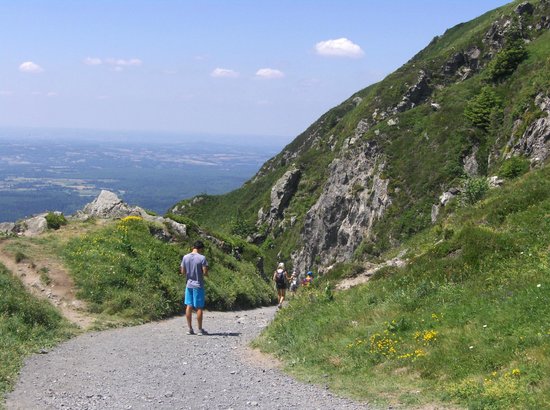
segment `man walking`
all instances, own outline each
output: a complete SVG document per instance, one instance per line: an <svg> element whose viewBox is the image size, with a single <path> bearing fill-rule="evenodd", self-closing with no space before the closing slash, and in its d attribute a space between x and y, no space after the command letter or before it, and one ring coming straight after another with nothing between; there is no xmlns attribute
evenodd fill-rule
<svg viewBox="0 0 550 410"><path fill-rule="evenodd" d="M192 252L185 255L182 259L180 267L180 273L186 275L187 279L184 302L186 306L186 317L188 326L188 330L187 334L191 335L195 333L192 326L192 313L195 309L197 313L198 335L204 335L208 333L202 327L203 317L203 311L205 303L204 277L208 275L208 263L205 256L201 254L203 253L204 245L202 241L196 241L193 246Z"/></svg>

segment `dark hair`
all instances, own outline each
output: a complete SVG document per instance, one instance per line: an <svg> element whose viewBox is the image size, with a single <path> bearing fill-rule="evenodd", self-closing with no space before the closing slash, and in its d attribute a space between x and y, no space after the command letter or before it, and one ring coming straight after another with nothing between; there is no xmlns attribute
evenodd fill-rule
<svg viewBox="0 0 550 410"><path fill-rule="evenodd" d="M193 244L193 248L196 249L203 249L204 247L204 243L202 241L198 240Z"/></svg>

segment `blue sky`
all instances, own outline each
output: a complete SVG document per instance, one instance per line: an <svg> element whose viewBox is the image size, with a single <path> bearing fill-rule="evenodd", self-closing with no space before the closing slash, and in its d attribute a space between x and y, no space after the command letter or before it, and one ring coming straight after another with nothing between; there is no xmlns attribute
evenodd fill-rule
<svg viewBox="0 0 550 410"><path fill-rule="evenodd" d="M507 3L502 0L229 0L16 0L0 0L0 127L49 127L215 134L295 137L325 112L359 90L381 79L404 63L446 29Z"/></svg>

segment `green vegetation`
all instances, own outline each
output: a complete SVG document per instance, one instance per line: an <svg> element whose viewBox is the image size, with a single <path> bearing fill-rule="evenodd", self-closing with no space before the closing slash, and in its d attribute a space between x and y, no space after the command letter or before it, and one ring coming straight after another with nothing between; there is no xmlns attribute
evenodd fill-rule
<svg viewBox="0 0 550 410"><path fill-rule="evenodd" d="M46 349L71 336L75 331L48 302L38 300L27 293L19 281L8 272L3 265L0 265L0 397L12 389L15 383L17 374L22 365L24 357L42 349Z"/></svg>
<svg viewBox="0 0 550 410"><path fill-rule="evenodd" d="M151 226L137 217L126 217L117 223L82 237L71 240L64 250L64 254L79 290L78 296L88 302L91 312L112 315L118 315L133 321L144 321L164 318L181 312L184 280L179 274L179 266L182 256L190 250L190 244L178 245L164 243L150 235ZM255 274L255 267L250 263L239 261L211 244L205 252L211 266L209 278L206 282L207 308L214 309L228 309L254 307L271 303L273 296L273 290Z"/></svg>
<svg viewBox="0 0 550 410"><path fill-rule="evenodd" d="M498 172L499 176L506 178L511 179L515 178L524 174L528 171L530 166L529 161L525 158L517 157L513 157L503 162Z"/></svg>
<svg viewBox="0 0 550 410"><path fill-rule="evenodd" d="M496 83L497 82L502 81L508 77L514 72L521 62L527 58L528 54L525 44L518 27L518 22L514 21L512 28L507 32L505 45L503 48L488 65L487 70L485 74L489 80Z"/></svg>
<svg viewBox="0 0 550 410"><path fill-rule="evenodd" d="M46 216L47 225L48 229L58 230L60 227L67 224L67 221L65 217L62 213L60 214L49 212Z"/></svg>
<svg viewBox="0 0 550 410"><path fill-rule="evenodd" d="M489 185L486 178L482 177L477 178L467 178L462 182L461 199L463 204L470 205L474 204L483 198L489 189Z"/></svg>
<svg viewBox="0 0 550 410"><path fill-rule="evenodd" d="M502 103L491 87L486 86L481 90L480 94L470 101L466 106L464 114L469 121L475 126L485 131L487 131L491 122L491 117L497 113Z"/></svg>
<svg viewBox="0 0 550 410"><path fill-rule="evenodd" d="M520 178L501 189L491 191L485 200L473 206L460 209L455 215L407 242L409 265L404 269L384 268L366 285L335 294L331 301L323 290L332 278L329 274L312 289L304 289L276 319L256 343L263 349L280 357L294 375L323 383L340 392L383 404L419 405L435 401L456 403L470 408L501 409L547 408L550 404L550 279L547 274L550 270L550 167Z"/></svg>

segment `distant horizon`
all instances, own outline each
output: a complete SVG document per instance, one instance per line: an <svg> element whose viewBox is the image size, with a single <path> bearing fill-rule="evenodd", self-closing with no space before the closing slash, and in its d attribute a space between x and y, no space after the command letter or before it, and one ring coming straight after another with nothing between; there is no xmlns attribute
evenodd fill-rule
<svg viewBox="0 0 550 410"><path fill-rule="evenodd" d="M42 140L59 138L63 139L75 137L69 133L80 133L77 141L100 141L123 142L134 141L142 143L146 141L151 143L158 142L184 142L194 138L200 139L198 142L245 146L257 146L274 147L281 146L281 149L294 140L297 136L258 134L228 134L209 132L192 132L157 130L108 129L90 128L63 127L6 126L0 125L0 140L5 140L11 138L20 138ZM156 138L143 140L154 136ZM172 136L175 139L167 139ZM31 135L20 135L22 134L33 134Z"/></svg>

